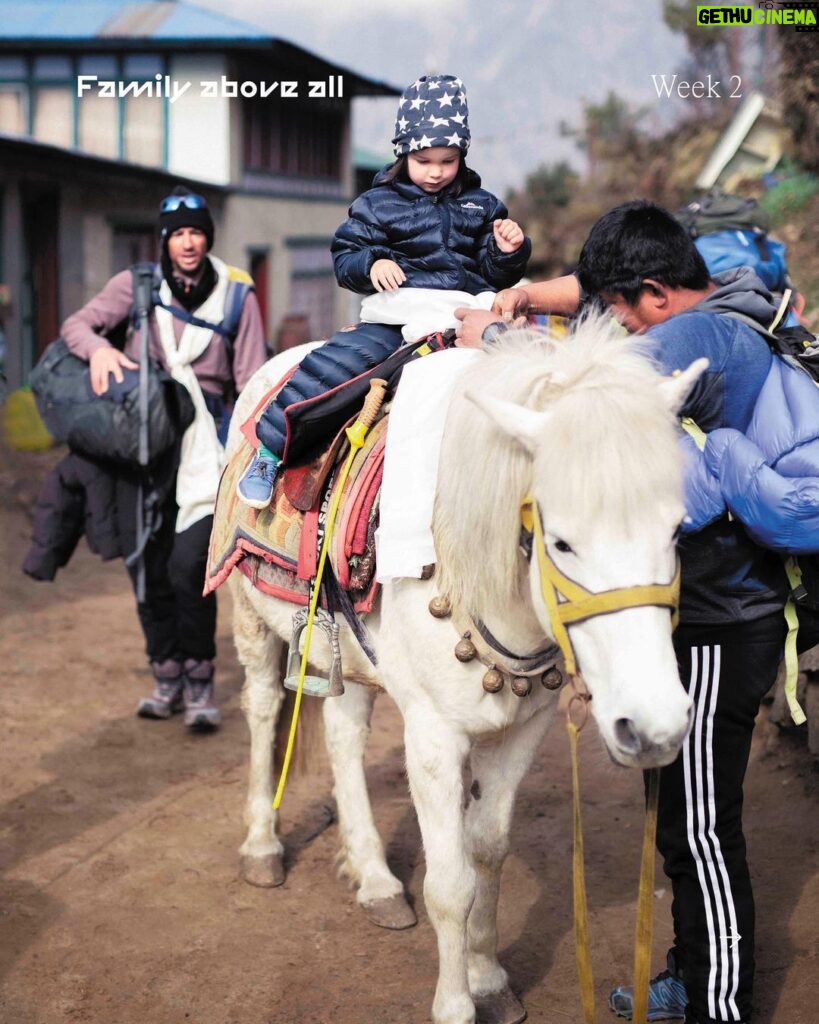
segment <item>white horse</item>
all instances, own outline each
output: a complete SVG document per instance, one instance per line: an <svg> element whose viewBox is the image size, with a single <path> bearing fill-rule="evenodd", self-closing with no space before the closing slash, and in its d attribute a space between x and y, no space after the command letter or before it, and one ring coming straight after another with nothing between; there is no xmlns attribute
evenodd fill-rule
<svg viewBox="0 0 819 1024"><path fill-rule="evenodd" d="M565 342L538 335L509 336L467 369L451 401L442 448L434 520L437 567L431 580L407 579L384 585L379 604L366 623L379 664L375 670L344 623L341 640L345 683L361 683L322 703L347 871L359 885L358 900L381 925L409 925L401 884L389 870L371 812L361 763L377 686L387 690L404 716L407 773L427 857L423 899L439 943L439 975L432 1008L434 1024L473 1024L478 1005L482 1020L510 1024L526 1016L497 958L497 901L516 791L554 714L559 694L539 682L550 638L555 636L542 569L559 581L552 601L575 581L593 595L613 590L618 605L568 626L576 656L603 741L615 763L643 768L672 762L688 729L691 703L680 682L671 641L670 595L675 577L675 533L684 513L675 414L703 367L703 360L671 379L660 378L633 340L622 338L605 323L594 320ZM282 881L281 848L271 804L271 744L283 693L280 678L282 645L289 639L293 606L255 591L246 578L234 572L235 640L246 674L244 705L251 731L251 763L247 815L249 830L242 851L244 876L259 885ZM273 359L246 390L237 420L252 409L261 391L282 374L281 360ZM462 663L452 652L467 629L482 656ZM433 598L450 607L451 618L433 617L428 609ZM321 644L312 660L326 672ZM533 500L522 526L521 507L530 494ZM463 789L466 767L472 777L468 795Z"/></svg>

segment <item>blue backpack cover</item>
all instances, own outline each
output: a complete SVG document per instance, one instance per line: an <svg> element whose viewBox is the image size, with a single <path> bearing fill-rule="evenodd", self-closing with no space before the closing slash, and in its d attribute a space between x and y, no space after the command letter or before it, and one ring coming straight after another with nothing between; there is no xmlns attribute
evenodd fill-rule
<svg viewBox="0 0 819 1024"><path fill-rule="evenodd" d="M675 217L687 230L712 275L742 266L750 266L771 292L782 293L789 284L786 262L786 246L768 236L769 218L756 200L714 190L677 210Z"/></svg>
<svg viewBox="0 0 819 1024"><path fill-rule="evenodd" d="M750 266L771 292L780 293L787 287L786 247L783 243L773 240L761 231L747 230L724 230L700 236L694 239L694 244L703 257L710 273L715 274L742 266Z"/></svg>

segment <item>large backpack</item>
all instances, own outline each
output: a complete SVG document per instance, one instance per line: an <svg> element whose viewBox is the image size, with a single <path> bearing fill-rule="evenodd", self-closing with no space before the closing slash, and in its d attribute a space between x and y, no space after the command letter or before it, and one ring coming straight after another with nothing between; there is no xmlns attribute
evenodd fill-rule
<svg viewBox="0 0 819 1024"><path fill-rule="evenodd" d="M113 380L104 395L96 395L91 388L89 364L72 353L62 338L57 338L47 348L30 375L30 384L40 416L54 439L82 455L134 467L139 463L140 441L139 370L122 369L123 381L119 385ZM174 445L194 419L194 405L187 390L152 361L149 366L147 407L148 437L147 464L151 464Z"/></svg>
<svg viewBox="0 0 819 1024"><path fill-rule="evenodd" d="M81 454L127 464L139 463L141 417L138 391L139 371L123 370L123 383L118 385L112 380L105 394L97 397L91 389L88 364L71 353L62 339L58 338L48 346L30 375L30 382L40 414L53 437ZM161 305L179 319L213 330L224 342L231 371L233 363L233 346L246 296L253 286L252 279L243 271L230 267L224 318L219 324L203 321L177 306L165 306L160 299L161 268L155 263L138 263L131 268L134 304L127 318L109 334L108 340L118 348L123 346L127 326L139 328L136 297L150 287L150 307ZM147 393L148 450L146 454L148 464L169 449L193 421L194 411L192 400L186 389L150 360Z"/></svg>
<svg viewBox="0 0 819 1024"><path fill-rule="evenodd" d="M675 216L689 233L712 275L741 266L750 266L771 292L782 293L789 284L785 245L769 237L769 217L754 199L748 199L715 190L677 210Z"/></svg>

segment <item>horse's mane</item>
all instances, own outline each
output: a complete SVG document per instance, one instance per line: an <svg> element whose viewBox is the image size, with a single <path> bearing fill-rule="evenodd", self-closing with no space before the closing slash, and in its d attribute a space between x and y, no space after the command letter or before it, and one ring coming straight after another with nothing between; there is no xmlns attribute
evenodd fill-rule
<svg viewBox="0 0 819 1024"><path fill-rule="evenodd" d="M452 398L443 439L433 525L437 559L436 582L455 607L477 615L521 601L524 578L519 551L521 501L536 480L550 484L553 500L568 503L574 522L594 522L597 516L618 517L623 528L638 530L651 506L661 499L681 501L681 470L673 416L658 387L658 374L647 355L644 341L627 336L609 318L587 318L568 339L529 330L509 332L466 371ZM536 410L551 410L546 440L534 460L521 443L509 437L467 397L471 393L491 396Z"/></svg>

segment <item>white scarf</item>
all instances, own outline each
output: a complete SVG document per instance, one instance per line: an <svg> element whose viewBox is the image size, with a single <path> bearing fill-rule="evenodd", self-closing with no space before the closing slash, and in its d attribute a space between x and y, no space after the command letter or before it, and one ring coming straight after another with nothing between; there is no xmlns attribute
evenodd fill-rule
<svg viewBox="0 0 819 1024"><path fill-rule="evenodd" d="M201 387L191 365L218 335L205 328L186 323L177 343L174 328L174 315L157 305L155 312L159 336L169 373L189 391L195 408L195 419L182 438L180 462L176 488L176 499L179 509L176 522L176 532L181 533L198 521L213 513L222 466L224 450L218 439L214 419L207 409ZM222 323L228 282L227 266L220 260L210 255L211 262L217 275L217 284L204 303L193 312L196 317L215 324ZM159 289L160 300L168 306L172 301L172 294L167 281L163 279Z"/></svg>

